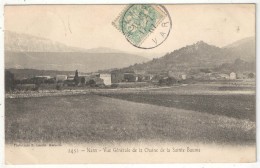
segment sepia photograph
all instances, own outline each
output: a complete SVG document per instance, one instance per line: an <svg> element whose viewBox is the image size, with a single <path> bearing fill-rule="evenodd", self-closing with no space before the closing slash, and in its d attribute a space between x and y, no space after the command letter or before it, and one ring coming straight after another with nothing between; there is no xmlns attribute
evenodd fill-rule
<svg viewBox="0 0 260 168"><path fill-rule="evenodd" d="M5 102L4 106L5 136L5 164L39 164L132 163L249 163L256 161L256 28L255 4L131 4L107 5L4 5L4 62Z"/></svg>

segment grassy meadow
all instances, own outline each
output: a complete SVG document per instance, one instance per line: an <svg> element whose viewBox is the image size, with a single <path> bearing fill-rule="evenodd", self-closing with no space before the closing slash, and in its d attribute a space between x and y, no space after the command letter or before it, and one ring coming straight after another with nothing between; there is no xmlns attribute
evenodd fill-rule
<svg viewBox="0 0 260 168"><path fill-rule="evenodd" d="M156 94L156 95L148 93L140 93L142 94L135 93L113 94L105 94L98 94L100 95L108 97L120 99L135 102L161 106L168 107L172 107L180 109L192 110L209 114L225 116L234 118L243 119L247 119L251 121L256 121L255 108L255 95L188 95L166 94Z"/></svg>
<svg viewBox="0 0 260 168"><path fill-rule="evenodd" d="M55 96L32 98L28 98L6 99L5 106L5 133L6 143L21 142L53 142L72 143L95 142L99 143L106 142L144 142L149 141L172 142L195 142L210 143L233 144L254 144L256 139L255 134L255 96L251 95L192 95L164 94L157 91L156 95L148 92L112 94L106 93L91 93L84 95L62 96Z"/></svg>

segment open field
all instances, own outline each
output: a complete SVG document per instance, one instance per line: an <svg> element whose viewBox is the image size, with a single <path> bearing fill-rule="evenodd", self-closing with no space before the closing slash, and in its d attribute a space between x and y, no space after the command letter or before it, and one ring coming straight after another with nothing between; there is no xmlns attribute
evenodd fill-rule
<svg viewBox="0 0 260 168"><path fill-rule="evenodd" d="M96 94L98 95L130 101L134 102L143 103L167 107L172 107L180 109L192 110L197 112L201 112L216 115L221 115L241 119L247 119L251 121L256 121L256 106L255 87L251 86L238 86L218 84L197 84L195 85L184 85L169 87L153 88L146 90L142 91L123 91L123 90L115 92L97 92Z"/></svg>
<svg viewBox="0 0 260 168"><path fill-rule="evenodd" d="M99 143L104 142L144 142L148 141L169 142L193 142L231 144L255 144L255 96L250 96L232 95L225 97L214 96L210 97L204 96L194 97L194 95L189 96L173 95L151 95L147 94L121 94L115 95L104 94L104 96L96 95L102 93L90 93L83 95L48 97L28 98L6 99L5 121L6 143L19 142L37 142L90 143L95 142Z"/></svg>
<svg viewBox="0 0 260 168"><path fill-rule="evenodd" d="M168 107L174 107L174 108L190 110L216 115L221 115L241 119L247 119L251 121L256 121L255 106L255 95L188 95L168 94L164 94L156 93L158 94L142 93L141 94L135 93L130 93L112 94L106 93L104 94L98 94L108 97L131 101L135 102L161 106Z"/></svg>

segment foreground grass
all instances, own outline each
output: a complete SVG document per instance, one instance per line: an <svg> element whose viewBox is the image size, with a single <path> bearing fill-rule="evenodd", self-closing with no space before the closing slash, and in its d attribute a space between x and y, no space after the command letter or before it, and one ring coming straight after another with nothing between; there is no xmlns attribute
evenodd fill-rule
<svg viewBox="0 0 260 168"><path fill-rule="evenodd" d="M89 94L90 95L53 97L28 98L22 99L6 99L5 122L5 135L7 143L18 142L74 142L118 142L122 141L126 142L139 141L165 141L174 142L178 141L214 143L241 144L255 143L255 122L244 119L231 118L224 116L185 110L168 107L139 103ZM157 96L157 101L161 98Z"/></svg>
<svg viewBox="0 0 260 168"><path fill-rule="evenodd" d="M192 110L205 113L217 115L221 115L241 119L247 119L251 121L255 121L256 117L255 100L256 100L255 95L241 95L237 94L231 95L185 95L171 94L161 93L156 91L153 93L143 93L145 92L140 93L136 92L137 93L122 93L118 94L110 93L99 93L99 95L125 100L150 104L161 106L169 107L173 107L181 109Z"/></svg>

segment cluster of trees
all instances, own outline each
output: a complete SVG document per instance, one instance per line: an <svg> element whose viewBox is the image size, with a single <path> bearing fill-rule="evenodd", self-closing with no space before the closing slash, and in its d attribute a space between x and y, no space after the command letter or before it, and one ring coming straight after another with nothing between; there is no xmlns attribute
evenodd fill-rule
<svg viewBox="0 0 260 168"><path fill-rule="evenodd" d="M14 89L21 90L38 90L42 84L56 84L56 88L57 90L61 90L64 85L67 86L72 86L87 85L93 87L100 86L100 81L97 79L92 79L86 82L86 79L83 77L79 77L79 75L78 70L75 71L75 75L73 80L66 80L62 82L56 82L55 78L47 79L43 77L35 77L26 79L18 80L20 79L15 79L15 75L9 71L7 69L5 72L5 91L8 92L16 90Z"/></svg>
<svg viewBox="0 0 260 168"><path fill-rule="evenodd" d="M7 92L14 91L16 89L21 89L20 87L16 87L20 85L31 84L31 85L33 84L36 86L32 88L35 90L38 90L41 84L54 84L56 82L54 78L48 79L38 77L34 77L29 79L25 79L19 80L21 79L15 79L15 75L9 71L7 69L5 72L5 91Z"/></svg>
<svg viewBox="0 0 260 168"><path fill-rule="evenodd" d="M174 84L177 84L178 82L178 80L172 77L169 77L165 79L160 79L159 82L160 87L161 86L165 85L170 86Z"/></svg>
<svg viewBox="0 0 260 168"><path fill-rule="evenodd" d="M6 92L13 91L15 88L15 79L14 74L9 71L5 71L5 90Z"/></svg>
<svg viewBox="0 0 260 168"><path fill-rule="evenodd" d="M48 79L33 77L35 78L25 79L21 79L23 80L16 79L15 82L14 80L15 84L40 84L38 85L43 84L54 84L56 81L54 78Z"/></svg>

